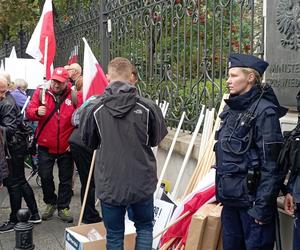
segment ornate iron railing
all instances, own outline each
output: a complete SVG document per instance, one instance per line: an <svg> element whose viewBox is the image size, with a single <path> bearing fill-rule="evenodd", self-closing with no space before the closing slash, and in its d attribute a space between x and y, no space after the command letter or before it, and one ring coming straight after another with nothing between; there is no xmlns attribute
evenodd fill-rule
<svg viewBox="0 0 300 250"><path fill-rule="evenodd" d="M187 111L187 124L194 125L197 121L201 108L201 104L211 107L215 107L220 103L225 87L227 67L227 57L232 52L254 53L263 55L262 36L262 10L255 9L254 1L214 0L142 0L136 1L128 0L122 1L108 0L105 6L105 11L110 28L107 34L109 40L111 57L122 56L129 58L137 67L139 78L139 88L142 95L155 99L168 101L170 105L167 118L170 123L177 122L182 112Z"/></svg>
<svg viewBox="0 0 300 250"><path fill-rule="evenodd" d="M79 46L79 62L83 62L83 44L82 37L86 38L105 71L110 59L120 55L126 57L134 63L138 71L139 80L138 87L140 94L160 102L164 99L170 103L167 118L170 126L175 125L178 121L183 110L187 112L185 127L191 129L196 124L201 108L201 104L211 107L217 107L226 88L227 62L228 55L233 52L240 52L263 56L263 35L263 25L262 0L103 0L91 0L89 7L78 4L76 9L69 10L65 15L57 16L55 20L55 28L57 43L57 49L55 61L56 66L67 64L68 59L74 46ZM0 48L0 59L3 52Z"/></svg>

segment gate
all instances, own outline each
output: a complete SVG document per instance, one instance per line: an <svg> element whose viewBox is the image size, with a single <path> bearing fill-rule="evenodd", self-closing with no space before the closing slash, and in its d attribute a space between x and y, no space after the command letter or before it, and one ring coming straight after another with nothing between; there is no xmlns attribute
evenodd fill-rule
<svg viewBox="0 0 300 250"><path fill-rule="evenodd" d="M117 56L129 58L136 67L138 72L139 82L137 86L141 95L158 101L167 100L170 104L167 116L167 120L170 126L175 126L178 122L182 112L186 110L187 116L185 127L191 130L195 125L201 109L201 103L209 107L217 107L226 88L227 56L233 52L239 52L263 56L263 42L264 38L263 25L262 0L91 0L89 5L77 4L76 9L69 10L66 14L55 18L55 29L57 41L57 48L55 66L67 64L68 58L75 46L79 46L79 61L82 65L83 57L83 44L82 37L86 38L97 58L105 71L109 60Z"/></svg>

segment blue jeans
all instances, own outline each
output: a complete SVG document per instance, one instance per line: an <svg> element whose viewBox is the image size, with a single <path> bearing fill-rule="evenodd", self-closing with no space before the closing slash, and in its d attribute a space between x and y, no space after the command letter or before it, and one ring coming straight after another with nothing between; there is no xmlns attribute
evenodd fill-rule
<svg viewBox="0 0 300 250"><path fill-rule="evenodd" d="M295 213L294 226L293 245L293 250L300 250L300 203L297 203L297 209Z"/></svg>
<svg viewBox="0 0 300 250"><path fill-rule="evenodd" d="M154 210L153 201L153 195L149 199L127 206L115 206L101 201L101 207L102 211L103 221L105 225L107 233L107 250L123 250L123 245L125 226L124 220L126 209L130 209L131 213L131 219L134 223L136 230L137 235L135 249L138 250L151 250L152 246L153 236L152 237L153 229Z"/></svg>

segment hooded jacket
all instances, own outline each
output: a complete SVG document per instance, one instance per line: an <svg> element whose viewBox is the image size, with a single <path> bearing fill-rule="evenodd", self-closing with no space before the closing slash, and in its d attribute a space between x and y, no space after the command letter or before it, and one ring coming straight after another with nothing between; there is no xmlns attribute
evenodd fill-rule
<svg viewBox="0 0 300 250"><path fill-rule="evenodd" d="M284 171L278 168L276 161L283 142L279 119L288 111L279 105L278 101L271 87L267 85L262 92L261 88L255 84L249 91L242 95L235 96L231 95L227 101L224 110L220 115L221 121L220 129L216 132L216 137L217 141L215 145L216 159L216 191L217 199L225 205L236 207L247 208L250 215L257 220L267 223L273 219L276 206L276 199L285 175Z"/></svg>
<svg viewBox="0 0 300 250"><path fill-rule="evenodd" d="M142 201L149 198L154 193L157 182L157 175L156 160L151 148L158 145L167 133L166 126L160 108L153 102L137 95L137 89L133 86L127 83L117 81L110 84L103 95L97 99L94 105L89 105L83 110L79 126L82 138L85 144L92 149L98 149L97 151L94 176L97 195L100 200L113 205L127 205Z"/></svg>

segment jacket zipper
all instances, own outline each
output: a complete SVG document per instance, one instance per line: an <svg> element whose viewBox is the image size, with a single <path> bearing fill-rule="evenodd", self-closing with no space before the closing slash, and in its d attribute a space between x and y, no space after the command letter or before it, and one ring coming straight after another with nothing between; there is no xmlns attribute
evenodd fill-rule
<svg viewBox="0 0 300 250"><path fill-rule="evenodd" d="M59 154L59 142L60 128L60 109L57 110L58 117L57 121L58 119L58 123L57 138L57 154Z"/></svg>

